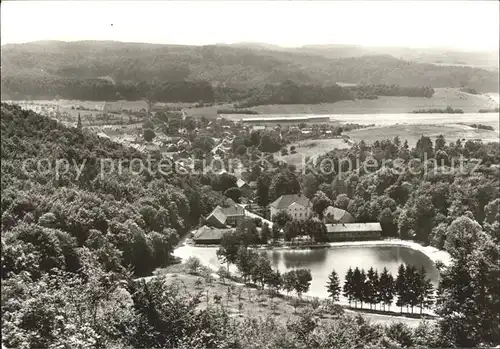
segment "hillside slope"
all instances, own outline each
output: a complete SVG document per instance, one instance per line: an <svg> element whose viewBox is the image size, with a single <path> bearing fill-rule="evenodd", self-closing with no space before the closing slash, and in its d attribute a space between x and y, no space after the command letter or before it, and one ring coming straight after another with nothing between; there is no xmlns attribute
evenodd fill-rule
<svg viewBox="0 0 500 349"><path fill-rule="evenodd" d="M137 165L147 166L146 155L88 132L62 126L55 121L30 111L23 111L19 107L1 103L1 148L2 240L27 242L52 233L45 229L56 230L67 237L64 243L70 248L86 247L98 251L107 250L106 255L113 254L113 259L101 261L112 269L122 266L131 266L136 275L148 274L156 267L166 265L170 259L169 254L177 242L178 235L185 233L190 227L197 224L199 216L206 215L217 203L217 194L206 188L198 187L195 178L181 177L171 172L161 174L157 169L158 162L153 159L150 171L139 171ZM69 264L67 256L60 260L62 251L47 251L47 258L54 258L48 265L56 264L67 269L77 268L76 263ZM6 267L2 258L2 274L12 270ZM28 225L32 235L26 235L24 231ZM122 164L119 171L118 162Z"/></svg>
<svg viewBox="0 0 500 349"><path fill-rule="evenodd" d="M482 68L489 70L498 72L499 68L498 55L498 51L459 51L447 48L438 48L440 47L428 48L389 47L374 47L358 45L344 45L340 44L320 45L306 45L298 47L283 47L263 43L247 42L225 45L226 46L249 48L259 50L266 50L308 54L327 57L332 59L367 56L382 55L388 55L405 60L420 63L430 63L446 65L458 65Z"/></svg>
<svg viewBox="0 0 500 349"><path fill-rule="evenodd" d="M140 88L139 82L162 81L188 81L199 84L198 90L206 89L205 82L213 86L221 84L246 89L257 86L289 80L300 83L332 84L338 82L384 84L395 84L406 86L458 87L462 85L484 92L498 92L498 74L483 69L418 63L401 60L388 55L381 55L334 59L309 53L229 46L190 46L92 41L68 42L44 41L24 44L12 44L2 46L2 95L26 94L27 87L37 86L31 94L38 95L52 85L57 84L71 86L91 80L93 84L99 84L102 90L111 89L114 83L132 83L133 88Z"/></svg>

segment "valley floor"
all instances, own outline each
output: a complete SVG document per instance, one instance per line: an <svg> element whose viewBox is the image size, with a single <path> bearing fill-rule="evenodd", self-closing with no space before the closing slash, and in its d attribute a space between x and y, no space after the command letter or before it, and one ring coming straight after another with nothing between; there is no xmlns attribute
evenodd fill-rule
<svg viewBox="0 0 500 349"><path fill-rule="evenodd" d="M481 109L492 109L498 106L498 93L484 94L480 94L476 95L463 92L456 88L435 88L435 93L431 98L419 97L411 97L381 96L374 100L364 99L349 101L341 101L334 103L279 105L265 105L248 108L257 112L262 116L265 114L392 114L411 113L415 110L420 109L428 109L435 108L444 109L449 106L455 109L461 109L466 113L477 113ZM218 109L232 109L232 104L189 109L187 114L199 116L216 117ZM249 115L237 114L235 118L249 117ZM370 118L370 123L377 123L377 119ZM432 114L426 114L432 118ZM454 119L452 114L450 119Z"/></svg>

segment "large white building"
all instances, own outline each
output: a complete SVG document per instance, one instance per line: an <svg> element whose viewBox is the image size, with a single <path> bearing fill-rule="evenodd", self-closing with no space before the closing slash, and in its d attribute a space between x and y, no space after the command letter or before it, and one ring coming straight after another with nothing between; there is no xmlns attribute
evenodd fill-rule
<svg viewBox="0 0 500 349"><path fill-rule="evenodd" d="M278 212L282 211L286 211L293 219L304 220L308 219L313 213L311 201L307 197L303 195L297 194L291 194L287 195L283 195L272 203L270 205L270 220L272 221L274 217Z"/></svg>

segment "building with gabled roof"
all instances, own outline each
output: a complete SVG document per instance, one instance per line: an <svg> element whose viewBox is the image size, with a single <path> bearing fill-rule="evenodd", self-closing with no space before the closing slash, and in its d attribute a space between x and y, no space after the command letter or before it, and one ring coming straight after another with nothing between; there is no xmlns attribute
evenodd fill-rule
<svg viewBox="0 0 500 349"><path fill-rule="evenodd" d="M228 226L235 226L243 220L245 216L245 210L243 206L236 204L232 199L227 199L224 205L218 205L206 218L206 223L214 227L224 228Z"/></svg>
<svg viewBox="0 0 500 349"><path fill-rule="evenodd" d="M224 234L230 232L234 231L234 228L220 228L210 227L205 225L195 231L192 240L197 244L220 244L222 238Z"/></svg>
<svg viewBox="0 0 500 349"><path fill-rule="evenodd" d="M272 221L274 216L281 211L286 211L291 217L295 219L304 220L308 218L312 215L312 202L305 196L301 194L286 194L288 195L283 195L269 205L270 209L270 220Z"/></svg>
<svg viewBox="0 0 500 349"><path fill-rule="evenodd" d="M238 178L236 184L237 186L241 191L244 196L249 196L252 192L252 190L249 184L244 180L240 178Z"/></svg>
<svg viewBox="0 0 500 349"><path fill-rule="evenodd" d="M381 238L382 229L380 223L375 222L373 223L346 223L326 224L327 232L330 241L342 241L365 240L375 240Z"/></svg>

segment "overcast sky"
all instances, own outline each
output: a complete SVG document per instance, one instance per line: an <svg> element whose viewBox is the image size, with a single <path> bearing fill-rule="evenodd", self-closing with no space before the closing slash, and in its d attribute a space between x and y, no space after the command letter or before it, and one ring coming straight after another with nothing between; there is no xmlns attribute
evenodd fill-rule
<svg viewBox="0 0 500 349"><path fill-rule="evenodd" d="M79 1L2 1L1 8L1 44L46 40L114 40L118 41L202 45L218 43L262 42L284 46L299 46L307 44L350 44L372 46L430 47L441 46L472 50L499 50L499 1L409 1L364 2L346 1L273 1L225 1L221 2L203 1L130 2L112 1L87 2Z"/></svg>

